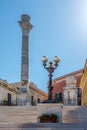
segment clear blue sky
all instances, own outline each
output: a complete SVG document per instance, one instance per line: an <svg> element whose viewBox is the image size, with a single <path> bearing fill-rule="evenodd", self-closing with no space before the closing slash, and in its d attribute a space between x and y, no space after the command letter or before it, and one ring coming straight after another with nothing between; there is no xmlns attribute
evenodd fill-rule
<svg viewBox="0 0 87 130"><path fill-rule="evenodd" d="M30 15L31 19L31 22L34 26L30 34L30 73L30 81L34 82L41 89L47 91L48 74L44 68L43 67L41 61L42 56L44 55L48 57L50 62L51 61L53 60L54 56L58 55L61 59L61 60L58 67L53 74L53 79L66 74L83 68L87 57L87 0L7 0L1 0L0 3L0 76L2 79L6 79L9 83L16 82L20 81L21 63L21 46L22 36L21 38L22 33L17 21L21 19L22 18L20 18L22 14L26 14Z"/></svg>

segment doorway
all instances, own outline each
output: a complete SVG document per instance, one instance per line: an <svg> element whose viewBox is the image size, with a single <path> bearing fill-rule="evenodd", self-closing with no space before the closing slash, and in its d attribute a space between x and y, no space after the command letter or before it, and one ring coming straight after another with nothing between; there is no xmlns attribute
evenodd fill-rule
<svg viewBox="0 0 87 130"><path fill-rule="evenodd" d="M7 99L8 103L8 106L11 106L11 95L12 94L8 93L8 101Z"/></svg>

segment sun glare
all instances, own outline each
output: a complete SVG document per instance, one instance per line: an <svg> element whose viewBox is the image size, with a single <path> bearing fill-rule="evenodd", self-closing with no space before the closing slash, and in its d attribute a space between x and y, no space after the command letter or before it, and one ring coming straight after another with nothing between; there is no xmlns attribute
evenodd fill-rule
<svg viewBox="0 0 87 130"><path fill-rule="evenodd" d="M87 33L87 0L82 0L84 1L81 1L79 8L79 17L80 21L78 22L81 22L82 29L85 33L85 30Z"/></svg>

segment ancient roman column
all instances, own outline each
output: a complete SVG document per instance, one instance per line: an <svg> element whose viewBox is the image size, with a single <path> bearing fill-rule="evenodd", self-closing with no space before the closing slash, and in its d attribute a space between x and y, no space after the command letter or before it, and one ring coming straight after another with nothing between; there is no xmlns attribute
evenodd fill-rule
<svg viewBox="0 0 87 130"><path fill-rule="evenodd" d="M19 21L19 24L22 30L22 50L21 65L21 81L22 85L26 85L28 83L29 75L29 33L33 26L31 25L30 20L30 16L29 16L25 14L24 13L21 17L21 21Z"/></svg>

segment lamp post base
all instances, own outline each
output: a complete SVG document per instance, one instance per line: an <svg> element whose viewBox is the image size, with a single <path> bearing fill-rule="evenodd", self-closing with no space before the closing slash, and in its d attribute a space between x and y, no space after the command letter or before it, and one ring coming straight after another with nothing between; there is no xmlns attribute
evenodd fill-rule
<svg viewBox="0 0 87 130"><path fill-rule="evenodd" d="M58 101L56 100L46 100L41 103L58 103Z"/></svg>

